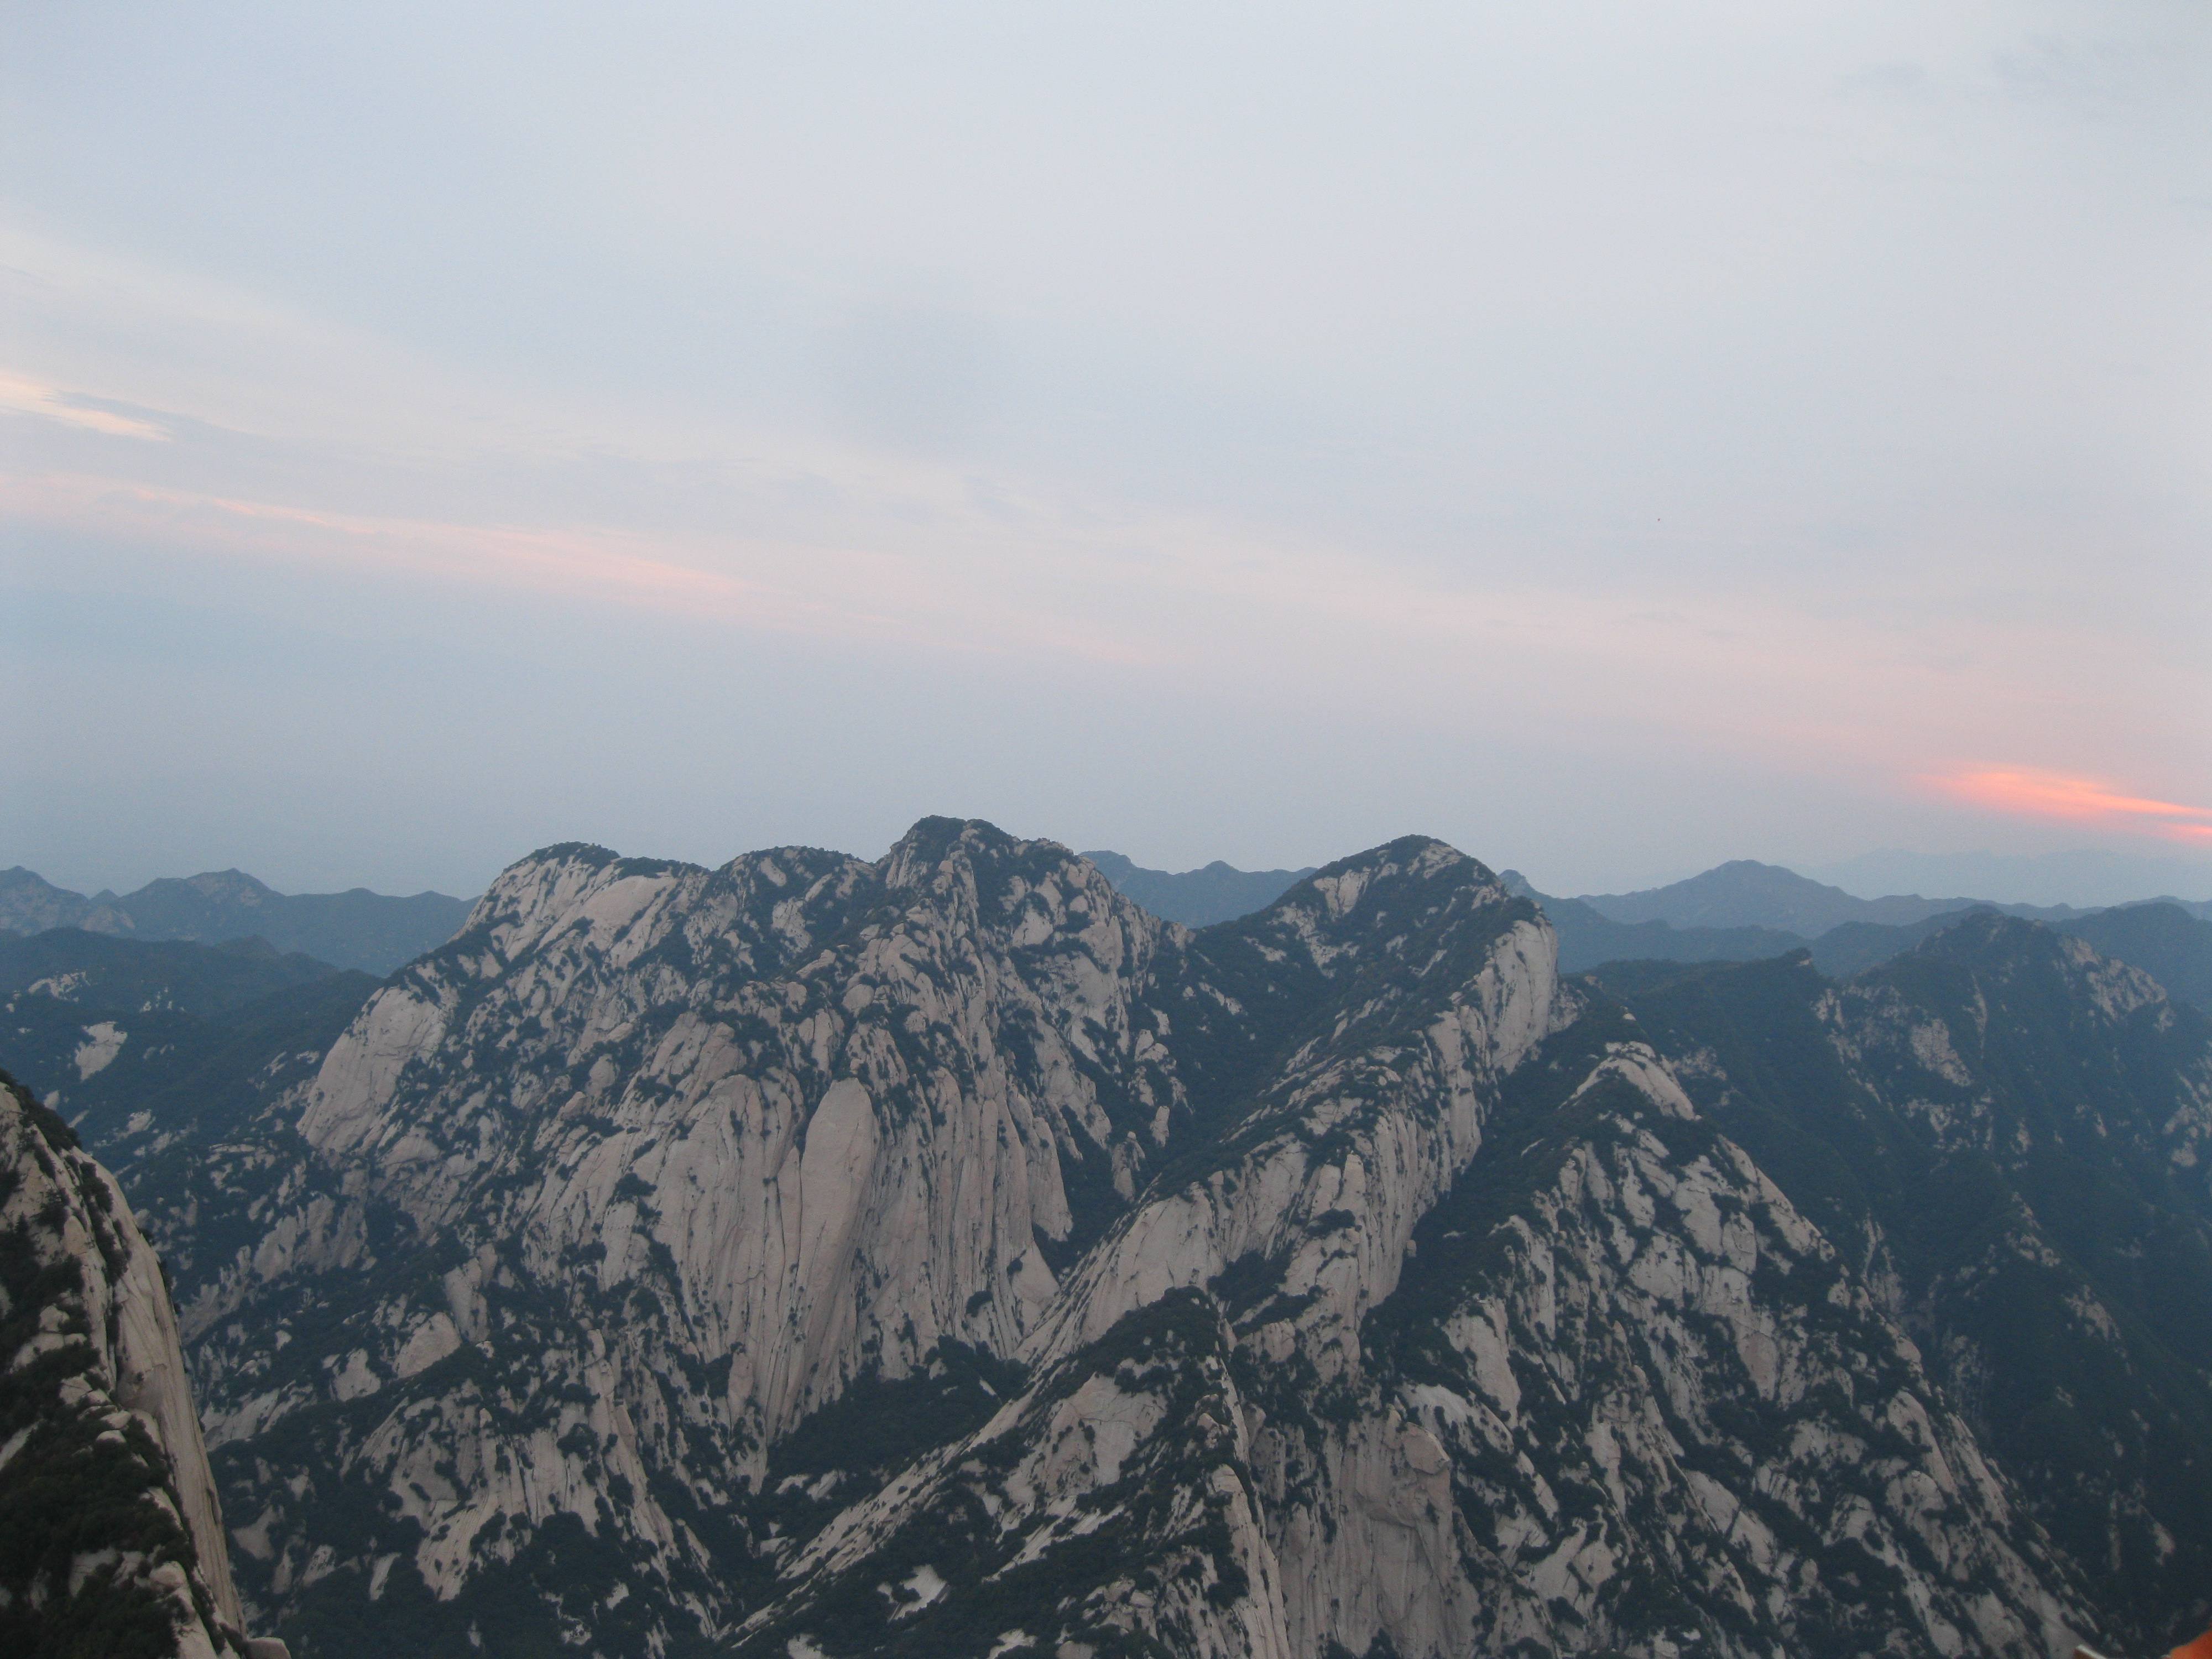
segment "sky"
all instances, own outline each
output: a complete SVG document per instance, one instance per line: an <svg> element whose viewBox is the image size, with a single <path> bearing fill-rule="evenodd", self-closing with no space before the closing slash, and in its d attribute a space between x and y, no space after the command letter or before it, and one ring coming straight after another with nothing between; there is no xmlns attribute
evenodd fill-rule
<svg viewBox="0 0 2212 1659"><path fill-rule="evenodd" d="M774 843L879 852L918 816L948 812L1161 865L1299 866L1419 830L1561 892L1626 890L1742 856L1826 869L1879 854L2094 856L2121 888L2212 893L2212 9L2187 3L1346 6L134 5L0 0L0 857L82 890L238 865L283 890L475 890L512 859L563 839L712 863Z"/></svg>

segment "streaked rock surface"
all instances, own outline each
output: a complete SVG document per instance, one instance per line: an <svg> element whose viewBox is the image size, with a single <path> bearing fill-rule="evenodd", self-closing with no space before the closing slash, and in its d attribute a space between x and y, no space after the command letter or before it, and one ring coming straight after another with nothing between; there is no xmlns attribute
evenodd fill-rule
<svg viewBox="0 0 2212 1659"><path fill-rule="evenodd" d="M191 1659L247 1654L224 1528L161 1267L109 1174L82 1150L66 1126L5 1073L0 1073L0 1646L10 1651L171 1653Z"/></svg>
<svg viewBox="0 0 2212 1659"><path fill-rule="evenodd" d="M2185 1516L2154 1493L2115 1522L2063 1514L2032 1447L1996 1453L1966 1264L1924 1273L1890 1211L1822 1186L1805 1144L1862 1119L1917 1146L1947 1136L1984 1160L2018 1141L2028 1086L1989 1033L2053 1018L1981 990L1984 1029L1895 965L1839 989L1812 973L1798 1001L1725 991L1729 1030L1767 1031L1795 1057L1779 1082L1642 986L1563 982L1543 915L1464 854L1414 836L1324 868L1258 913L1195 933L1148 915L1062 847L927 819L879 861L780 848L711 870L556 847L503 873L453 941L394 976L301 1082L146 1206L155 1237L191 1249L179 1297L249 1605L318 1653L567 1644L597 1652L1474 1654L1866 1652L2029 1656L2153 1623L2092 1558ZM2051 995L2086 1023L2052 1051L2080 1064L2104 1030L2154 1027L2087 1132L2052 1142L2091 1179L2116 1145L2158 1163L2177 1205L2198 1201L2209 1042L2142 978L2036 927L1995 920L2061 952ZM2034 1316L2095 1324L2096 1275Z"/></svg>

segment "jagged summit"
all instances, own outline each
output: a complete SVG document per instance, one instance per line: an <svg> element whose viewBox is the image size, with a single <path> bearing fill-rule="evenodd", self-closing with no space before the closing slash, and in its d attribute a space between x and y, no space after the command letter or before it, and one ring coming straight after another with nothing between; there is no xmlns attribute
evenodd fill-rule
<svg viewBox="0 0 2212 1659"><path fill-rule="evenodd" d="M2024 1308L2045 1322L2093 1303L2138 1322L2176 1285L2211 1152L2212 1032L2131 971L2030 923L1984 923L1839 987L1802 957L1738 969L1652 965L1565 984L1544 912L1480 861L1429 836L1407 836L1306 872L1254 912L1194 930L1153 915L1065 845L949 817L921 820L878 860L784 847L704 867L563 844L503 871L454 939L389 981L252 1135L210 1154L160 1221L198 1244L179 1285L250 1600L350 1656L367 1609L435 1649L485 1633L633 1652L1245 1654L1682 1653L1761 1659L1852 1631L1869 1650L2035 1659L2063 1635L2130 1629L2100 1563L2197 1525L2190 1498L2139 1447L2095 1520L2064 1532L2057 1448L1999 1422L1976 1346ZM1972 1239L2045 1215L2067 1174L2164 1207L2160 1277L2119 1297L2124 1253L1978 1323L1989 1281L1923 1237L1973 1194L2003 1194ZM2195 1397L2141 1381L2116 1395L2185 1453ZM2047 1416L2078 1383L2008 1348L2001 1361ZM2013 1259L2090 1260L2042 1222ZM2172 1354L2129 1349L2119 1374L2162 1379ZM2112 1355L2051 1341L2076 1380ZM2186 1574L2154 1566L2128 1582L2161 1594Z"/></svg>

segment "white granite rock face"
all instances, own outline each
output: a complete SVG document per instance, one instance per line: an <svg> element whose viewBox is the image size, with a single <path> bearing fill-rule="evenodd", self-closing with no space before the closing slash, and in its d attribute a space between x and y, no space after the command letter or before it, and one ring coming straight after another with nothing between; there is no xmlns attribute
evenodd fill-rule
<svg viewBox="0 0 2212 1659"><path fill-rule="evenodd" d="M483 939L480 956L417 971L374 1001L325 1063L300 1120L303 1135L364 1194L396 1204L428 1234L465 1218L472 1233L526 1240L526 1268L557 1280L564 1252L593 1249L597 1291L611 1295L664 1250L699 1352L736 1356L726 1404L755 1436L771 1436L839 1389L866 1354L898 1374L945 1336L1011 1350L1055 1288L1036 1244L1069 1232L1065 1163L1142 1168L1152 1127L1180 1098L1164 1050L1139 1045L1133 999L1163 930L1078 861L1058 856L986 899L958 846L937 866L903 848L883 871L823 855L758 854L719 871L647 873L570 857L510 872L488 893L464 939ZM818 936L845 926L863 889L874 919L826 950ZM512 1173L522 1178L488 1213L483 1194Z"/></svg>
<svg viewBox="0 0 2212 1659"><path fill-rule="evenodd" d="M7 1248L8 1273L0 1288L0 1317L12 1339L0 1364L40 1412L0 1446L0 1501L4 1501L10 1475L37 1468L43 1481L99 1492L108 1519L73 1524L111 1527L128 1543L80 1553L59 1583L43 1574L7 1590L63 1619L79 1592L104 1599L134 1593L154 1596L174 1626L175 1651L193 1659L244 1653L240 1601L232 1579L222 1518L161 1267L108 1172L10 1085L0 1090L0 1235ZM118 1474L98 1459L126 1458L144 1488L128 1513L118 1508ZM176 1522L190 1547L148 1543L149 1518L153 1534Z"/></svg>
<svg viewBox="0 0 2212 1659"><path fill-rule="evenodd" d="M1764 1656L1857 1630L1866 1651L2035 1656L2067 1650L2087 1617L2041 1534L1930 1382L1910 1340L1848 1274L1830 1245L1738 1149L1712 1132L1649 1048L1616 1043L1498 1155L1525 1163L1527 1179L1508 1201L1481 1206L1486 1236L1444 1232L1416 1271L1417 1315L1384 1313L1378 1352L1344 1355L1340 1332L1314 1343L1296 1319L1269 1319L1273 1298L1309 1308L1326 1302L1295 1276L1249 1304L1229 1353L1236 1476L1256 1529L1253 1583L1279 1597L1256 1621L1292 1655L1381 1651L1420 1659L1512 1650ZM998 1538L1037 1537L1042 1557L1085 1502L1050 1480L991 1479L993 1443L1024 1432L1027 1470L1084 1422L1097 1485L1153 1431L1150 1402L1067 1388L1077 1351L971 1439L929 1461L838 1519L783 1571L792 1593L755 1623L772 1637L811 1626L825 1589L890 1555L969 1482ZM1141 1310L1103 1334L1109 1346Z"/></svg>
<svg viewBox="0 0 2212 1659"><path fill-rule="evenodd" d="M2066 1650L2087 1620L2042 1538L1934 1388L1912 1344L1846 1272L1832 1248L1736 1146L1706 1128L1647 1052L1610 1057L1561 1113L1580 1115L1512 1148L1539 1176L1484 1240L1435 1265L1444 1297L1439 1342L1401 1327L1389 1346L1419 1343L1428 1381L1398 1382L1393 1403L1442 1446L1461 1487L1460 1583L1402 1623L1361 1613L1362 1584L1327 1585L1328 1608L1348 1646L1367 1627L1386 1631L1405 1655L1495 1650L1521 1641L1656 1651L1662 1638L1708 1653L1755 1656L1856 1632L1868 1650L2032 1655ZM1650 1629L1653 1597L1680 1607L1672 1631Z"/></svg>
<svg viewBox="0 0 2212 1659"><path fill-rule="evenodd" d="M1299 1653L1283 1622L1284 1594L1248 1473L1251 1451L1231 1369L1231 1339L1209 1298L1178 1291L1118 1323L1108 1340L1060 1360L971 1436L908 1468L873 1497L839 1516L784 1566L783 1577L802 1588L750 1619L738 1638L740 1655L874 1651L902 1642L907 1651L1048 1652L1116 1650L1131 1640L1195 1659L1289 1659ZM900 1592L917 1580L929 1588L928 1600ZM874 1588L881 1601L850 1591ZM907 1565L925 1552L939 1559Z"/></svg>
<svg viewBox="0 0 2212 1659"><path fill-rule="evenodd" d="M1104 1334L1121 1316L1178 1286L1206 1285L1243 1257L1285 1257L1284 1294L1302 1300L1289 1339L1328 1375L1357 1368L1358 1321L1392 1290L1414 1225L1480 1146L1486 1107L1498 1079L1561 1023L1571 1004L1558 985L1554 937L1537 922L1517 921L1496 942L1492 955L1466 985L1451 988L1418 1038L1384 1054L1333 1042L1304 1046L1284 1068L1248 1120L1259 1132L1253 1145L1199 1181L1152 1198L1115 1226L1028 1346L1027 1358L1049 1360ZM1296 895L1285 908L1301 922Z"/></svg>
<svg viewBox="0 0 2212 1659"><path fill-rule="evenodd" d="M245 1312L282 1306L327 1273L400 1253L439 1261L431 1284L380 1297L352 1336L301 1367L231 1370L214 1401L217 1438L248 1445L319 1399L359 1403L407 1386L350 1454L420 1530L410 1565L441 1596L558 1515L616 1528L713 1626L714 1549L656 1493L680 1481L688 1503L726 1513L763 1473L769 1444L862 1370L897 1379L947 1339L998 1353L1016 1350L1058 1290L1047 1251L1126 1202L1186 1109L1174 1061L1142 1000L1161 951L1180 951L1182 933L1124 902L1093 868L1058 848L942 823L924 826L878 866L805 850L749 855L719 871L626 863L589 849L559 849L506 872L454 943L380 993L327 1056L297 1120L316 1170L193 1315L214 1349ZM274 1595L291 1595L313 1566L302 1498L276 1480L255 1536ZM502 1368L526 1342L529 1364L564 1393L519 1432L496 1403L515 1389L441 1361L468 1346Z"/></svg>
<svg viewBox="0 0 2212 1659"><path fill-rule="evenodd" d="M326 1055L256 1200L255 1235L187 1310L258 1607L362 1609L389 1595L447 1608L463 1633L487 1585L532 1584L559 1640L638 1653L697 1638L765 1653L1170 1651L1439 1659L1511 1647L1766 1656L1861 1601L1905 1633L1865 1650L2032 1657L2075 1625L2072 1590L1896 1325L1875 1240L1842 1256L1695 1108L1675 1072L1634 1040L1574 1047L1598 1016L1558 975L1552 931L1477 863L1414 837L1326 869L1260 915L1195 934L1146 915L1065 848L933 819L875 864L801 848L750 854L714 872L556 848L506 872L453 943L394 978ZM860 1399L893 1417L941 1377L964 1426L883 1449ZM1972 1061L1956 1031L1914 1016L1881 1042L1939 1079ZM2100 1008L2140 989L2107 975Z"/></svg>

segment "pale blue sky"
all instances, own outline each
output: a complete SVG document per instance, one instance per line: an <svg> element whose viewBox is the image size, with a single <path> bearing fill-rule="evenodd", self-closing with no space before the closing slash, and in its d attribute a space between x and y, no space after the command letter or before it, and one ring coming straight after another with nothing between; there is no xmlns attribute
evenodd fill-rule
<svg viewBox="0 0 2212 1659"><path fill-rule="evenodd" d="M284 887L473 888L513 856L558 838L705 860L793 840L874 852L921 812L955 811L1162 863L1303 864L1421 829L1561 891L1634 886L1740 854L1827 865L1880 848L2111 850L2212 884L2212 15L2193 4L1412 7L52 6L0 0L0 596L9 663L0 857L82 886L237 863Z"/></svg>

